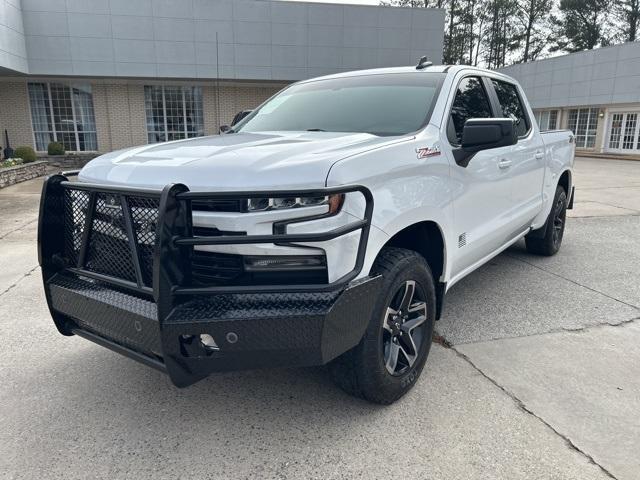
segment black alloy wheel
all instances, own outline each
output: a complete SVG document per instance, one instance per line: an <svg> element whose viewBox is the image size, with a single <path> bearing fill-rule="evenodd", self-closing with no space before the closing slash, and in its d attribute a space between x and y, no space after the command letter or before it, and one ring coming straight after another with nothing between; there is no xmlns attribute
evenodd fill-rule
<svg viewBox="0 0 640 480"><path fill-rule="evenodd" d="M565 227L566 219L566 195L561 195L556 199L556 203L554 207L553 228L553 243L555 248L559 249L562 242Z"/></svg>
<svg viewBox="0 0 640 480"><path fill-rule="evenodd" d="M424 295L416 285L415 280L407 280L398 290L391 303L386 310L383 325L384 330L383 337L383 347L385 367L390 374L396 376L402 375L414 365L421 347L424 340L427 315L427 304L423 299Z"/></svg>
<svg viewBox="0 0 640 480"><path fill-rule="evenodd" d="M384 247L371 270L371 276L382 276L380 294L376 296L373 312L363 338L357 346L334 360L329 367L336 383L348 393L378 404L390 404L402 397L415 385L427 360L431 346L436 309L435 281L430 268L424 257L415 251L394 247Z"/></svg>
<svg viewBox="0 0 640 480"><path fill-rule="evenodd" d="M544 225L540 229L530 232L525 238L526 247L528 252L537 255L550 256L554 255L559 251L562 244L566 224L567 194L565 190L562 186L558 185L555 193L551 210Z"/></svg>

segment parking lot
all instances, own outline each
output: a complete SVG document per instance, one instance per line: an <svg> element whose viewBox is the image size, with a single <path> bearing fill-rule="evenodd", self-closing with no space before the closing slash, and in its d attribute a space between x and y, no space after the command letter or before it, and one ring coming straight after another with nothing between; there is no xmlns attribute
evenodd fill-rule
<svg viewBox="0 0 640 480"><path fill-rule="evenodd" d="M456 285L448 296L443 319L436 326L441 341L434 345L423 377L408 395L390 407L375 406L350 397L333 386L324 368L254 371L214 375L187 389L177 390L164 375L77 337L60 337L49 316L41 288L36 249L36 235L40 179L0 190L0 427L0 478L258 478L291 479L295 478L554 479L640 479L640 206L640 162L578 158L576 169L577 193L561 252L553 258L531 257L519 243Z"/></svg>

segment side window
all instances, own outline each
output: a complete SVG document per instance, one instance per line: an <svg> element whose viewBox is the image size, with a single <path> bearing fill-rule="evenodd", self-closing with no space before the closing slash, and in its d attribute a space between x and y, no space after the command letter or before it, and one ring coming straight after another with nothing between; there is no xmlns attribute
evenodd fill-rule
<svg viewBox="0 0 640 480"><path fill-rule="evenodd" d="M514 118L516 121L516 129L519 137L525 136L528 132L530 128L530 123L516 86L512 84L498 80L492 79L492 82L500 104L504 118Z"/></svg>
<svg viewBox="0 0 640 480"><path fill-rule="evenodd" d="M460 145L462 140L462 135L464 124L468 119L479 118L492 118L492 114L489 99L480 77L466 77L459 83L451 110L450 119L448 125L448 138L451 144L456 145Z"/></svg>

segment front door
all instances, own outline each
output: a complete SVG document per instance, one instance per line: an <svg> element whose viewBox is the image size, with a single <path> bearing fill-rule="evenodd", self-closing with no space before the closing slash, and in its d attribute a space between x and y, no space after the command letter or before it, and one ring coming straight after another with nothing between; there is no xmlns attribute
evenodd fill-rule
<svg viewBox="0 0 640 480"><path fill-rule="evenodd" d="M640 129L639 112L616 112L611 114L611 121L608 139L608 151L620 153L636 153L640 152Z"/></svg>
<svg viewBox="0 0 640 480"><path fill-rule="evenodd" d="M511 227L510 207L512 203L509 156L512 147L503 147L477 152L466 167L458 165L451 154L450 159L453 190L452 195L454 207L454 233L457 240L453 245L451 275L456 276L496 250L508 240ZM442 134L454 149L460 146L464 124L468 119L500 117L494 110L488 93L491 86L487 78L478 76L466 76L459 81L448 119L446 131Z"/></svg>

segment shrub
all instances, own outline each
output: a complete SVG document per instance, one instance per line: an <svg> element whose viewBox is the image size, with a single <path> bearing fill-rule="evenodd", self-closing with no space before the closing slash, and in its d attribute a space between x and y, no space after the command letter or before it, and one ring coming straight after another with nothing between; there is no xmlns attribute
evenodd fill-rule
<svg viewBox="0 0 640 480"><path fill-rule="evenodd" d="M52 142L48 144L48 155L64 155L65 151L64 147L61 143L57 142Z"/></svg>
<svg viewBox="0 0 640 480"><path fill-rule="evenodd" d="M11 158L0 162L0 168L6 168L15 166L23 164L23 160L20 158Z"/></svg>
<svg viewBox="0 0 640 480"><path fill-rule="evenodd" d="M28 146L21 146L16 148L14 154L14 158L21 158L24 163L28 163L33 162L37 160L37 156L33 148Z"/></svg>

